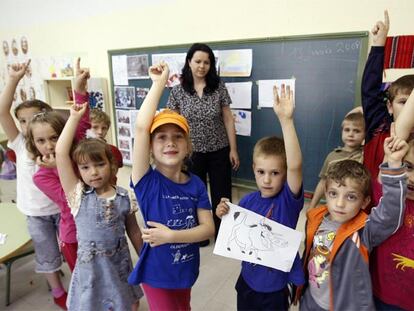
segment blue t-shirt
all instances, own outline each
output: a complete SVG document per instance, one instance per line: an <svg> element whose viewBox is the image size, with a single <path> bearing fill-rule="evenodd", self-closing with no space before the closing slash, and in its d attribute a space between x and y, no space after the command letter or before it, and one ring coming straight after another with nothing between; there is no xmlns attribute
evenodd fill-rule
<svg viewBox="0 0 414 311"><path fill-rule="evenodd" d="M299 195L295 196L289 188L286 181L281 190L276 196L269 198L262 198L259 191L254 192L243 197L239 203L240 206L259 214L267 217L272 220L289 227L295 229L296 227L299 215L304 203L304 194L302 189ZM304 274L301 260L298 254L297 254L291 270L289 273L268 267L243 261L242 266L241 275L250 288L257 292L262 292L267 293L277 291L282 289L289 283L293 283L296 285L304 284Z"/></svg>
<svg viewBox="0 0 414 311"><path fill-rule="evenodd" d="M150 168L149 170L136 185L132 185L145 222L150 221L158 222L174 230L183 230L198 226L197 208L212 209L204 183L195 175L189 174L190 178L186 183L180 184L173 182L155 169ZM148 243L145 243L141 252L139 260L128 280L130 284L146 283L153 287L170 289L189 288L194 284L198 276L200 259L198 243L182 243L166 244L152 248Z"/></svg>

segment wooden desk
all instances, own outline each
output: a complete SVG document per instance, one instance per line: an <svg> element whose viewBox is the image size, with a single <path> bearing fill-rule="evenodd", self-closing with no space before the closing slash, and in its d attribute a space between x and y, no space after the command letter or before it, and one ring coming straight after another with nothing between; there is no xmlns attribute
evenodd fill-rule
<svg viewBox="0 0 414 311"><path fill-rule="evenodd" d="M26 217L17 208L15 203L5 202L0 204L0 233L7 234L6 243L0 245L0 264L4 264L7 268L6 285L6 306L10 304L10 290L11 268L12 263L16 260L23 257L34 253L31 238L27 230Z"/></svg>

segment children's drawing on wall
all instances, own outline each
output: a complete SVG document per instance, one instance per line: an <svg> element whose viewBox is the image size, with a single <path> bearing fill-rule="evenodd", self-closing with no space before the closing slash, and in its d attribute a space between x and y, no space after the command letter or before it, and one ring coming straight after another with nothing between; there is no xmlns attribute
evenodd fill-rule
<svg viewBox="0 0 414 311"><path fill-rule="evenodd" d="M230 210L228 214L223 217L214 250L215 254L227 257L241 260L278 269L282 271L289 272L299 248L302 236L302 233L280 224L267 218L236 205L228 203Z"/></svg>
<svg viewBox="0 0 414 311"><path fill-rule="evenodd" d="M149 78L148 73L149 63L147 54L143 55L133 55L127 56L127 69L128 79L145 79Z"/></svg>
<svg viewBox="0 0 414 311"><path fill-rule="evenodd" d="M234 120L236 132L237 135L246 136L251 136L251 111L241 110L239 110L231 109Z"/></svg>
<svg viewBox="0 0 414 311"><path fill-rule="evenodd" d="M133 87L121 87L115 86L115 93L114 91L115 97L115 107L117 108L134 109L136 108L135 93L135 88Z"/></svg>

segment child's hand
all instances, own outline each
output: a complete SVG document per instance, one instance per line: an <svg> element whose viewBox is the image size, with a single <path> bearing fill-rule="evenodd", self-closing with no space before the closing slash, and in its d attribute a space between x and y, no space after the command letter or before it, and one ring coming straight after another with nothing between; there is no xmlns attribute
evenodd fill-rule
<svg viewBox="0 0 414 311"><path fill-rule="evenodd" d="M221 198L220 202L217 206L216 211L216 216L220 218L221 219L224 215L228 214L229 210L229 206L224 202L230 202L228 198Z"/></svg>
<svg viewBox="0 0 414 311"><path fill-rule="evenodd" d="M158 81L164 84L167 82L169 74L169 68L167 64L163 61L162 61L158 64L154 65L149 68L149 75L153 82L158 82Z"/></svg>
<svg viewBox="0 0 414 311"><path fill-rule="evenodd" d="M379 21L374 25L372 30L371 31L373 35L373 46L385 46L387 36L389 29L389 24L390 26L388 12L386 9L384 12L384 21Z"/></svg>
<svg viewBox="0 0 414 311"><path fill-rule="evenodd" d="M148 221L146 224L152 228L146 228L142 229L142 237L143 241L148 243L152 247L159 246L168 243L172 240L172 230L166 226L160 223L151 221Z"/></svg>
<svg viewBox="0 0 414 311"><path fill-rule="evenodd" d="M88 104L88 102L86 102L82 104L76 104L76 103L71 106L70 113L70 117L75 118L81 119L81 118L85 112L87 108Z"/></svg>
<svg viewBox="0 0 414 311"><path fill-rule="evenodd" d="M25 74L30 64L31 60L30 58L26 63L19 64L21 63L12 64L9 70L9 76L10 80L16 81L16 82L20 81Z"/></svg>
<svg viewBox="0 0 414 311"><path fill-rule="evenodd" d="M389 167L394 168L400 167L402 163L404 156L408 153L409 147L406 141L395 136L395 128L394 123L391 126L391 136L386 138L384 141L384 153L388 163Z"/></svg>
<svg viewBox="0 0 414 311"><path fill-rule="evenodd" d="M56 159L54 155L55 154L50 154L46 156L38 156L36 159L36 164L41 167L50 168L56 168Z"/></svg>
<svg viewBox="0 0 414 311"><path fill-rule="evenodd" d="M89 68L81 68L80 65L80 56L77 60L75 70L75 77L76 75L75 82L75 91L78 93L85 94L87 91L87 81L90 77L90 75Z"/></svg>
<svg viewBox="0 0 414 311"><path fill-rule="evenodd" d="M280 121L285 120L293 119L294 103L293 91L291 90L289 85L288 85L285 90L285 86L286 85L282 84L280 92L281 94L279 98L278 90L277 85L273 87L274 100L274 104L273 106L274 110Z"/></svg>

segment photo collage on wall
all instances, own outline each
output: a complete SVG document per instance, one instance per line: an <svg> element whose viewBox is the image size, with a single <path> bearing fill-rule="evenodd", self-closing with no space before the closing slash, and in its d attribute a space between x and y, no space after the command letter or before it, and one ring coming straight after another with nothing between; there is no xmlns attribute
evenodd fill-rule
<svg viewBox="0 0 414 311"><path fill-rule="evenodd" d="M31 58L29 41L26 36L23 35L18 37L7 39L2 39L2 44L1 63L3 64L0 69L0 92L2 91L8 78L8 73L12 65L18 63L25 63ZM42 88L42 81L35 75L33 75L33 62L31 62L24 76L17 87L13 100L13 107L14 107L24 101L35 99L43 99Z"/></svg>
<svg viewBox="0 0 414 311"><path fill-rule="evenodd" d="M132 148L134 131L133 130L137 112L137 108L141 105L149 90L147 87L137 87L129 85L131 80L149 80L148 70L149 66L149 58L147 54L140 55L122 55L112 57L112 67L114 82L114 101L118 142L118 146L123 156L124 164L132 164Z"/></svg>

